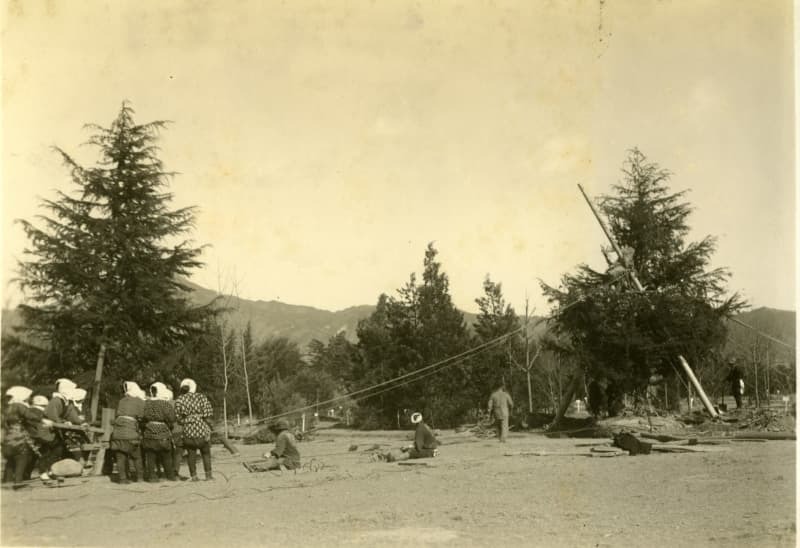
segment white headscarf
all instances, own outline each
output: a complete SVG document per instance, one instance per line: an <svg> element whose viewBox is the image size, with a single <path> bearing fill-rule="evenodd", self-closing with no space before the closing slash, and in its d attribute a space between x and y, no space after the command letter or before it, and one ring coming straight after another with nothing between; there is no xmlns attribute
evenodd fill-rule
<svg viewBox="0 0 800 548"><path fill-rule="evenodd" d="M65 401L70 400L70 393L77 388L77 385L69 379L65 378L61 378L56 381L56 392L53 393L53 397L57 397Z"/></svg>
<svg viewBox="0 0 800 548"><path fill-rule="evenodd" d="M26 387L20 386L13 386L6 391L6 395L10 397L9 403L21 403L25 404L27 399L31 396L32 390Z"/></svg>
<svg viewBox="0 0 800 548"><path fill-rule="evenodd" d="M67 397L78 409L78 410L82 410L82 404L87 394L86 390L81 388L76 388L71 390Z"/></svg>
<svg viewBox="0 0 800 548"><path fill-rule="evenodd" d="M417 412L416 412L411 415L411 421L413 424L417 424L421 422L422 422L423 417L421 413Z"/></svg>
<svg viewBox="0 0 800 548"><path fill-rule="evenodd" d="M169 400L173 400L174 396L174 395L173 391L168 388L166 388L166 395L165 399L169 401Z"/></svg>
<svg viewBox="0 0 800 548"><path fill-rule="evenodd" d="M45 396L41 395L37 395L33 397L32 404L33 406L43 408L47 406L48 404L48 400Z"/></svg>
<svg viewBox="0 0 800 548"><path fill-rule="evenodd" d="M150 389L153 399L163 400L167 401L171 399L171 393L164 383L159 382L151 384Z"/></svg>
<svg viewBox="0 0 800 548"><path fill-rule="evenodd" d="M142 400L146 399L146 394L139 386L136 382L132 381L123 381L123 388L125 395L136 398L142 399Z"/></svg>
<svg viewBox="0 0 800 548"><path fill-rule="evenodd" d="M182 388L185 386L187 386L189 390L189 393L195 393L197 387L195 381L189 378L188 378L181 380L180 387Z"/></svg>

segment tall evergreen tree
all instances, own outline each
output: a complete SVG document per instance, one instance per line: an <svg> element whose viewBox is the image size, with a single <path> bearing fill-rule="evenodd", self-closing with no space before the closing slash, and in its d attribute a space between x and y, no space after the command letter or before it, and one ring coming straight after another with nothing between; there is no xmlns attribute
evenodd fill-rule
<svg viewBox="0 0 800 548"><path fill-rule="evenodd" d="M697 242L688 242L690 206L684 199L684 192L670 193L668 185L670 173L651 162L638 150L632 150L624 165L622 183L613 187L613 193L599 200L600 211L608 220L611 232L626 256L617 258L606 272L598 272L585 265L578 266L578 272L563 276L561 289L543 284L544 293L557 307L551 324L556 333L566 338L578 359L591 377L607 383L615 399L625 392L635 392L643 388L654 373L670 377L675 372L675 357L681 353L692 363L698 363L725 341L726 328L723 320L741 309L744 305L738 295L725 296L725 284L730 274L723 268L710 269L709 265L715 246L715 238L707 237ZM631 272L636 274L646 290L640 293L631 284Z"/></svg>
<svg viewBox="0 0 800 548"><path fill-rule="evenodd" d="M170 209L171 194L167 190L172 173L165 170L159 157L158 136L167 123L160 121L136 125L132 107L125 102L110 127L88 126L94 133L88 142L100 153L96 166L83 167L64 150L56 148L69 169L75 189L72 193L58 192L55 199L42 201L49 214L38 217L39 227L24 219L21 223L30 243L20 267L19 281L27 301L21 308L28 336L45 343L49 357L47 370L36 371L37 377L51 379L93 369L100 349L112 378L147 378L165 353L174 349L203 327L203 320L213 313L210 306L195 308L187 299L189 288L181 281L200 265L200 249L187 239L195 215L192 207Z"/></svg>

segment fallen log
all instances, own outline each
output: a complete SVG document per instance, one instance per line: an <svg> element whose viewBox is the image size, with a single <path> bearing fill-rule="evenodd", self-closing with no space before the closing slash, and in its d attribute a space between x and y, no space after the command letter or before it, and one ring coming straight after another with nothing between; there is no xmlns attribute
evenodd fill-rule
<svg viewBox="0 0 800 548"><path fill-rule="evenodd" d="M616 447L601 446L591 447L590 451L594 453L615 454L622 454L626 452Z"/></svg>
<svg viewBox="0 0 800 548"><path fill-rule="evenodd" d="M656 440L660 442L664 442L683 441L689 439L685 437L680 437L663 434L658 434L642 433L639 435L643 438L652 439Z"/></svg>
<svg viewBox="0 0 800 548"><path fill-rule="evenodd" d="M582 456L591 457L593 453L589 452L559 452L537 451L519 451L521 452L510 453L506 453L503 455L508 457L512 456Z"/></svg>
<svg viewBox="0 0 800 548"><path fill-rule="evenodd" d="M693 446L669 444L653 444L651 449L654 451L669 453L695 453L718 452L727 451L728 447L707 447Z"/></svg>

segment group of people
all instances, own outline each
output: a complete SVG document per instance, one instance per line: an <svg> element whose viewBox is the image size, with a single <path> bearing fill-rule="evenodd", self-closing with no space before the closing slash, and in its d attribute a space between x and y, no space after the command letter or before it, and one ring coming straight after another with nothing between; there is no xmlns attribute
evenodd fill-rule
<svg viewBox="0 0 800 548"><path fill-rule="evenodd" d="M213 417L213 407L205 395L197 392L197 386L194 380L187 378L180 382L180 395L173 401L173 393L165 384L158 382L151 384L147 395L134 381L123 381L123 396L118 403L109 446L116 458L119 482L124 484L132 481L160 482L159 470L169 482L184 478L179 474L182 455L185 449L191 481L199 481L197 470L197 454L200 453L206 480L213 480L210 449Z"/></svg>
<svg viewBox="0 0 800 548"><path fill-rule="evenodd" d="M88 426L83 413L83 403L87 392L68 379L59 379L55 386L56 390L49 399L43 395L33 395L33 390L23 386L14 386L6 390L7 404L2 421L2 454L6 461L3 476L3 483L13 483L15 488L20 488L30 477L35 467L40 471L42 480L50 480L48 472L53 464L66 456L78 461L84 460L81 445L86 435L81 431L55 431L53 424Z"/></svg>
<svg viewBox="0 0 800 548"><path fill-rule="evenodd" d="M109 447L116 460L119 482L125 484L133 480L159 482L160 471L167 480L189 479L199 481L197 473L197 452L201 455L206 480L213 480L210 449L213 413L212 405L206 396L197 392L196 382L187 378L180 383L180 395L173 401L173 392L162 382L151 383L147 394L133 381L123 382L123 395L117 407ZM51 480L51 470L65 459L87 467L88 452L81 448L87 442L89 426L83 411L83 405L87 392L67 378L57 380L52 396L34 395L32 389L22 386L13 386L6 391L7 404L2 417L2 454L5 460L3 483L12 483L15 489L23 487L36 468L44 482ZM184 449L191 477L181 477L179 471Z"/></svg>

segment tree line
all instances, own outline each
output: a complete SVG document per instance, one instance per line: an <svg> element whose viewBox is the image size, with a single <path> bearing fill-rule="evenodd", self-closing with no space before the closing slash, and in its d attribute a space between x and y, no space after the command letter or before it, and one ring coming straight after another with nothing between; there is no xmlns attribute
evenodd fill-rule
<svg viewBox="0 0 800 548"><path fill-rule="evenodd" d="M194 208L172 209L168 183L175 174L165 170L159 157L158 138L166 122L136 124L132 107L125 102L110 127L92 126L89 142L98 152L97 165L85 168L59 148L73 184L73 191L42 202L46 215L20 222L30 242L19 265L18 285L24 292L23 325L3 335L2 384L48 385L60 377L71 377L98 394L101 405L113 405L121 380L178 382L181 377L192 376L215 401L217 411L228 416L268 417L333 399L332 407L350 410L362 427L398 427L406 410L421 410L434 425L447 426L477 419L493 386L505 382L521 411L554 411L572 378L584 378L580 392L593 392L596 411L614 414L624 397L666 399L670 383L679 388L674 356L684 354L702 378L718 371L728 335L727 319L745 308L745 301L727 291L728 270L710 266L716 242L713 237L688 242L691 207L683 193L669 190L670 174L634 148L623 165L622 180L597 202L625 256L603 249L609 268L597 271L582 263L556 285L541 282L541 290L554 308L546 319L519 314L504 298L501 284L487 275L476 303L480 313L471 327L452 302L448 277L432 243L425 249L420 277L414 273L393 295L379 295L374 312L358 323L356 343L339 334L326 341L314 340L304 349L284 337L253 341L251 326L232 326L223 297L199 308L191 303L185 281L200 264L201 247L191 241ZM510 333L501 344L496 344L421 379L374 392L368 388L488 344ZM643 281L644 292L634 291L630 283L633 272Z"/></svg>

